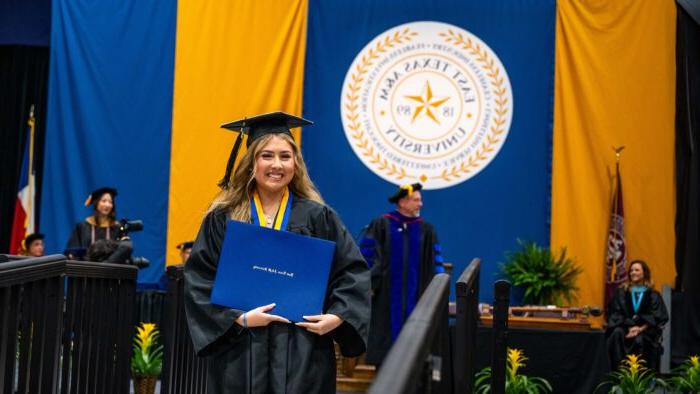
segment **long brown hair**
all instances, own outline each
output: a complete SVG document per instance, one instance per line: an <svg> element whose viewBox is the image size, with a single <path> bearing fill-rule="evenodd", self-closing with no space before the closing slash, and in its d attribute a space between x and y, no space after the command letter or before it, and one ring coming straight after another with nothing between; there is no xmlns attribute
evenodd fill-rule
<svg viewBox="0 0 700 394"><path fill-rule="evenodd" d="M291 192L298 197L323 203L322 197L308 175L307 169L300 150L292 137L285 134L269 134L253 141L246 153L241 159L237 168L231 177L228 188L222 190L217 194L208 208L207 213L218 210L227 210L231 219L246 222L250 222L250 200L256 187L255 177L256 159L262 150L272 138L277 137L289 143L292 148L295 162L294 175L288 186Z"/></svg>
<svg viewBox="0 0 700 394"><path fill-rule="evenodd" d="M112 199L112 208L110 212L107 216L107 226L111 226L116 223L116 196L108 192L104 192L96 199L92 202L93 208L93 212L92 216L96 226L100 226L101 224L98 219L100 215L98 210L98 206L100 201L105 194L109 194Z"/></svg>
<svg viewBox="0 0 700 394"><path fill-rule="evenodd" d="M634 264L639 264L642 268L643 274L644 276L643 281L643 285L650 289L654 289L654 283L651 277L651 273L650 269L648 265L645 261L641 260L635 260L629 263L627 273L627 277L625 282L621 287L626 290L632 286L631 275L631 269Z"/></svg>

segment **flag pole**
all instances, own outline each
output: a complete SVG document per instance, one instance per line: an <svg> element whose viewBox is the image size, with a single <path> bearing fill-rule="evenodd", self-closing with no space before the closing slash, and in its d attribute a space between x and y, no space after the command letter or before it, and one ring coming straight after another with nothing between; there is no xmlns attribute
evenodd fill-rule
<svg viewBox="0 0 700 394"><path fill-rule="evenodd" d="M604 300L606 308L613 291L617 286L617 280L619 276L618 267L619 242L622 242L623 253L627 253L624 250L624 230L620 221L621 207L620 201L621 195L620 165L621 153L625 147L621 146L616 147L611 147L615 153L616 169L614 181L612 189L613 195L610 222L608 229L608 237L606 263L606 267L604 275L605 279ZM618 237L622 238L620 240L616 239ZM623 267L621 272L625 272Z"/></svg>
<svg viewBox="0 0 700 394"><path fill-rule="evenodd" d="M621 155L621 152L624 150L625 146L613 147L611 148L615 151L616 167L614 192L613 207L613 213L618 215L618 208L617 204L618 194L618 189L617 185L619 185L619 167Z"/></svg>
<svg viewBox="0 0 700 394"><path fill-rule="evenodd" d="M30 108L30 113L28 121L29 131L29 148L28 152L29 156L28 167L28 175L30 180L29 185L29 207L28 222L26 228L26 232L25 236L30 234L36 232L34 204L35 202L35 179L33 179L34 169L34 162L33 157L34 153L35 133L35 123L36 123L34 115L35 106L33 103Z"/></svg>

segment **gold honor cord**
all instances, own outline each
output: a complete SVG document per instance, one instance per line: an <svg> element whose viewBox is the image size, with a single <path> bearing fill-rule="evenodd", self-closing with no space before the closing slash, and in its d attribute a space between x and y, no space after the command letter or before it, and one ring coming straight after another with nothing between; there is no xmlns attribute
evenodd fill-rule
<svg viewBox="0 0 700 394"><path fill-rule="evenodd" d="M288 210L289 192L288 188L285 188L285 190L277 212L274 219L273 218L274 224L273 229L278 230L282 229L284 219L287 208ZM254 202L253 207L254 210L253 215L254 222L257 220L260 226L264 227L268 227L267 222L262 205L259 195L255 190L253 198Z"/></svg>

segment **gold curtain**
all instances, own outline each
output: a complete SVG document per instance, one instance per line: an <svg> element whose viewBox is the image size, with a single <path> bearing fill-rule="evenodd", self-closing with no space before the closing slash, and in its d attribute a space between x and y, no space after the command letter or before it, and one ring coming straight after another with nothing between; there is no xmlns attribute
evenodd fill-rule
<svg viewBox="0 0 700 394"><path fill-rule="evenodd" d="M178 7L173 107L171 161L166 262L170 264L179 264L178 252L175 247L178 243L195 238L205 211L218 190L216 185L223 175L230 150L237 134L218 128L222 123L247 116L278 110L301 115L307 16L307 0L284 1L270 0L242 1L217 1L179 0Z"/></svg>
<svg viewBox="0 0 700 394"><path fill-rule="evenodd" d="M584 270L579 282L579 303L602 305L604 296L604 264L615 162L613 146L625 145L621 160L627 260L642 259L649 263L658 289L661 284L672 284L675 277L674 253L675 245L674 221L675 216L674 133L675 90L675 34L676 14L675 1L669 0L559 0L557 9L552 194L551 248L565 247Z"/></svg>

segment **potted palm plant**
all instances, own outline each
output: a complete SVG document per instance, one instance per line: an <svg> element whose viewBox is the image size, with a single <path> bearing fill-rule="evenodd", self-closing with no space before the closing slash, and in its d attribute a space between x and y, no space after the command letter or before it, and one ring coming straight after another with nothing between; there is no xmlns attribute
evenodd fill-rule
<svg viewBox="0 0 700 394"><path fill-rule="evenodd" d="M131 361L131 368L134 385L134 392L137 394L153 394L155 391L155 386L162 369L163 346L157 343L159 336L159 332L154 323L141 323L137 329L137 333L134 339L133 354Z"/></svg>
<svg viewBox="0 0 700 394"><path fill-rule="evenodd" d="M574 302L577 290L576 282L577 277L582 271L571 258L566 256L566 248L562 248L560 252L554 255L549 248L539 246L534 242L525 242L518 240L521 250L506 253L506 261L501 266L504 273L513 285L524 289L524 303L539 305L563 305L563 301Z"/></svg>

